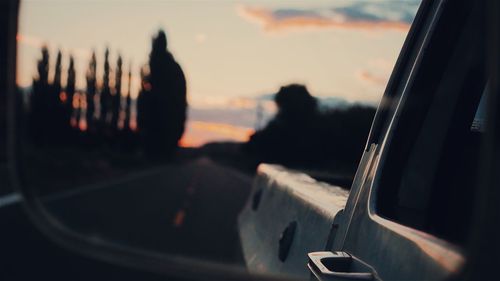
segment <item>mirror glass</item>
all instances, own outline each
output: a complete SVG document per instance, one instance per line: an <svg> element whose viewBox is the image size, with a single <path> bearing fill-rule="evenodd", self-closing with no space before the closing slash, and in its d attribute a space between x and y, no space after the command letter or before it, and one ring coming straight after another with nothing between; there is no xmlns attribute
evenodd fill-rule
<svg viewBox="0 0 500 281"><path fill-rule="evenodd" d="M418 7L420 1L327 1L323 0L291 1L99 1L21 0L19 23L17 75L21 157L22 181L40 200L51 215L67 227L86 236L140 249L244 266L237 217L248 201L258 164L275 163L306 174L318 181L349 188L365 143L375 111Z"/></svg>

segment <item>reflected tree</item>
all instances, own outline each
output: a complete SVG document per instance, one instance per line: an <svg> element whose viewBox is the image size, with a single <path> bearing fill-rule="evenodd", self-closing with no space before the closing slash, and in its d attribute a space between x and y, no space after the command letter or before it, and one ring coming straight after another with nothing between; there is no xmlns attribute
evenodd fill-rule
<svg viewBox="0 0 500 281"><path fill-rule="evenodd" d="M48 85L49 65L49 54L47 46L43 46L41 51L42 53L42 58L38 61L37 65L38 75L38 79L36 79L37 84L44 85Z"/></svg>
<svg viewBox="0 0 500 281"><path fill-rule="evenodd" d="M95 99L97 88L96 70L97 66L95 50L92 54L87 71L86 76L87 87L86 94L86 117L87 127L89 132L93 132L95 129L95 112L96 108L95 103Z"/></svg>
<svg viewBox="0 0 500 281"><path fill-rule="evenodd" d="M131 105L132 101L131 94L131 90L132 70L132 65L130 65L128 75L128 80L127 78L128 83L127 92L125 100L124 119L124 123L123 127L126 131L130 130L131 114Z"/></svg>
<svg viewBox="0 0 500 281"><path fill-rule="evenodd" d="M61 67L62 61L62 54L60 50L59 50L56 58L56 62L55 67L54 76L53 80L54 94L57 94L58 97L61 90L61 77L62 65Z"/></svg>
<svg viewBox="0 0 500 281"><path fill-rule="evenodd" d="M62 144L67 142L67 128L69 125L69 119L66 118L65 109L64 103L66 102L66 94L60 90L62 90L61 80L62 68L62 54L60 49L57 54L55 66L54 71L54 75L52 84L50 88L50 94L47 100L49 108L48 117L49 119L46 125L52 144Z"/></svg>
<svg viewBox="0 0 500 281"><path fill-rule="evenodd" d="M74 59L72 55L70 55L69 62L67 78L65 93L66 93L65 104L69 115L67 116L71 117L73 106L73 100L75 92L76 75L75 70L74 63Z"/></svg>
<svg viewBox="0 0 500 281"><path fill-rule="evenodd" d="M33 81L33 89L30 106L31 106L29 119L31 136L34 142L38 144L43 144L47 142L47 133L44 126L46 125L48 121L47 114L49 113L48 106L46 102L50 91L50 87L48 79L49 71L49 52L47 46L43 46L41 50L41 59L38 60L37 65L38 76Z"/></svg>
<svg viewBox="0 0 500 281"><path fill-rule="evenodd" d="M110 85L110 74L109 53L109 49L106 47L104 61L103 83L100 95L100 124L104 127L111 122L111 116L112 99Z"/></svg>
<svg viewBox="0 0 500 281"><path fill-rule="evenodd" d="M278 108L278 112L274 119L263 129L252 135L249 142L244 146L244 150L256 158L257 162L273 162L298 167L322 167L334 168L347 174L354 173L366 140L375 111L373 107L356 105L345 108L332 109L320 111L316 100L303 85L292 84L281 88L275 96L275 102Z"/></svg>
<svg viewBox="0 0 500 281"><path fill-rule="evenodd" d="M151 156L167 157L172 155L184 131L186 116L187 105L186 94L186 82L184 74L180 66L175 60L173 56L167 49L167 38L165 32L160 30L152 42L152 50L150 54L149 65L149 69L143 69L142 74L142 82L143 86L138 103L139 125L143 140L143 146L147 154Z"/></svg>
<svg viewBox="0 0 500 281"><path fill-rule="evenodd" d="M74 109L73 104L74 106L75 90L76 76L74 63L74 59L72 55L70 55L69 62L65 92L63 100L64 111L65 129L66 134L69 138L73 131L71 127L71 120L73 117Z"/></svg>
<svg viewBox="0 0 500 281"><path fill-rule="evenodd" d="M121 56L118 56L116 70L115 85L114 92L112 98L112 111L111 126L114 132L116 132L118 128L119 117L120 113L121 102L122 74L122 64L123 64Z"/></svg>

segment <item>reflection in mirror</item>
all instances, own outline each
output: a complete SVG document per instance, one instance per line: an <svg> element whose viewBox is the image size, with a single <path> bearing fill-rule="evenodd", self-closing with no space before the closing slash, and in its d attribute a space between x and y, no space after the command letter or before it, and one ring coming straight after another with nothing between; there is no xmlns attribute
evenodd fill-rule
<svg viewBox="0 0 500 281"><path fill-rule="evenodd" d="M362 152L375 110L419 3L415 0L397 4L393 1L349 1L328 3L319 0L276 3L271 1L255 3L218 1L152 2L128 1L122 4L115 1L26 1L21 6L18 45L18 94L22 97L19 118L22 152L23 184L40 199L47 211L63 225L85 236L141 249L245 266L237 223L238 215L247 202L256 213L267 195L259 190L258 203L250 194L259 163L276 163L305 174L318 181L348 189ZM297 230L295 236L308 234ZM266 238L266 228L260 231Z"/></svg>

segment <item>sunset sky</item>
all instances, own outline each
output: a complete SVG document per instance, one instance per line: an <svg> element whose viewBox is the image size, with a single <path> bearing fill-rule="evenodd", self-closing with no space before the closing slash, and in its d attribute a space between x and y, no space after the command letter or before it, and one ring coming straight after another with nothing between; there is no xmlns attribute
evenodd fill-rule
<svg viewBox="0 0 500 281"><path fill-rule="evenodd" d="M280 86L291 83L305 83L313 95L320 97L337 97L353 102L369 102L377 105L420 1L413 0L403 1L378 0L366 1L329 1L319 0L297 1L232 1L86 0L23 0L21 6L19 33L18 85L29 86L36 75L36 61L40 56L40 45L47 44L54 61L57 48L63 50L63 63L65 67L70 53L75 55L78 87L85 89L84 75L92 49L96 51L100 68L106 45L111 49L111 62L113 67L118 53L124 58L126 70L131 63L133 74L133 95L137 94L139 86L139 68L148 61L152 36L162 27L167 33L168 47L182 67L187 77L191 119L185 139L197 144L219 139L240 140L251 131L252 115L256 97L277 92ZM230 114L233 119L245 119L225 122L206 119L240 107L247 110ZM215 111L211 114L199 114L196 110ZM231 127L238 135L230 134ZM196 116L206 116L196 120Z"/></svg>

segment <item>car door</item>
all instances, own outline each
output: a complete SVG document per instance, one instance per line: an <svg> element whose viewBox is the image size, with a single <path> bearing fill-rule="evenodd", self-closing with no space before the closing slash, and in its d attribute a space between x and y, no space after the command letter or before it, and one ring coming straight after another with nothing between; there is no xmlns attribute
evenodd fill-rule
<svg viewBox="0 0 500 281"><path fill-rule="evenodd" d="M468 1L424 1L391 79L374 124L363 158L367 164L359 168L330 252L309 253L309 267L318 280L441 280L459 274L465 262L464 250L471 222L471 212L474 200L474 188L477 178L480 140L482 136L480 106L481 97L486 95L485 90L486 84L484 46L483 3Z"/></svg>

